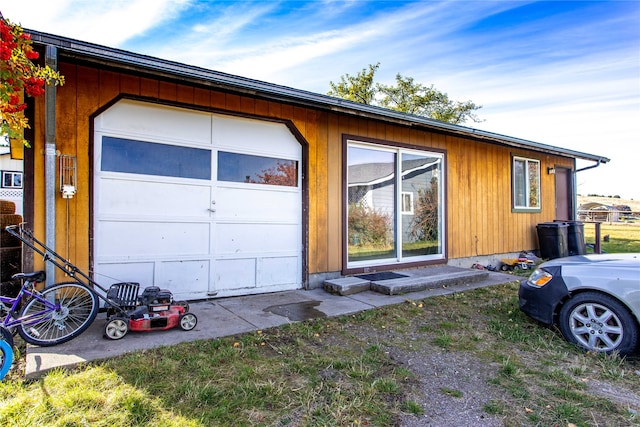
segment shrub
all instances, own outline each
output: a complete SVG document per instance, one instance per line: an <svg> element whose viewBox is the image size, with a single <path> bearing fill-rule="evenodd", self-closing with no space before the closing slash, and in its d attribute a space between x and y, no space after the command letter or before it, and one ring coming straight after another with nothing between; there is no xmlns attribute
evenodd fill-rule
<svg viewBox="0 0 640 427"><path fill-rule="evenodd" d="M392 222L390 216L373 209L370 209L358 203L349 203L348 218L349 241L352 246L365 246L369 245L379 247L384 247L390 242L391 238Z"/></svg>

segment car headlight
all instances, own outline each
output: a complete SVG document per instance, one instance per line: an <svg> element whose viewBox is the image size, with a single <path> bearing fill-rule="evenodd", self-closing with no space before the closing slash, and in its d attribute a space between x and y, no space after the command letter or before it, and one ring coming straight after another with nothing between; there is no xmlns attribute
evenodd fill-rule
<svg viewBox="0 0 640 427"><path fill-rule="evenodd" d="M533 286L542 287L549 283L553 277L550 273L542 269L536 269L531 275L527 281L528 284Z"/></svg>

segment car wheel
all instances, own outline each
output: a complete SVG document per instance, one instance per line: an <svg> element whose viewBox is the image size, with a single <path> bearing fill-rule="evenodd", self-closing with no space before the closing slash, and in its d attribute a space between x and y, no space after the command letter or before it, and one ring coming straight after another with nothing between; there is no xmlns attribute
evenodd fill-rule
<svg viewBox="0 0 640 427"><path fill-rule="evenodd" d="M586 350L591 351L610 353L617 351L621 355L626 355L634 352L638 345L639 335L638 326L629 310L621 303L613 297L595 292L584 292L576 295L566 302L561 309L559 319L559 327L566 340Z"/></svg>

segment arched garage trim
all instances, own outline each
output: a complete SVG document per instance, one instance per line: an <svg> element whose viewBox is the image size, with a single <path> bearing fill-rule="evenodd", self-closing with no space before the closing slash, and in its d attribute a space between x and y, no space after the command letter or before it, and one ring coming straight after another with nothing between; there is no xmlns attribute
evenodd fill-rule
<svg viewBox="0 0 640 427"><path fill-rule="evenodd" d="M253 115L232 113L216 109L199 108L188 105L172 103L164 103L142 98L121 96L99 110L91 118L91 160L94 167L91 177L91 225L90 240L92 270L103 275L111 276L114 271L103 268L107 258L118 259L116 248L119 242L106 243L113 234L107 225L121 217L121 226L130 221L147 222L146 227L155 222L172 229L170 222L164 217L164 222L155 217L153 212L144 212L140 206L138 213L131 213L131 218L122 219L136 209L136 198L130 194L124 198L128 198L127 206L115 207L119 203L113 196L117 193L127 193L132 186L137 187L141 195L153 193L154 186L138 176L125 175L113 177L119 173L111 171L102 172L96 169L101 168L102 138L107 136L110 144L118 143L119 139L126 141L135 141L130 145L165 142L178 147L190 147L196 150L206 149L208 133L205 122L210 119L217 123L211 132L212 144L220 144L220 141L213 142L218 131L223 133L220 137L226 140L234 138L234 125L239 133L247 132L246 128L256 127L255 132L249 136L227 144L227 148L238 146L241 153L258 155L258 157L270 157L269 150L275 150L274 157L278 157L278 151L286 158L294 159L289 151L297 144L300 152L294 156L298 171L298 186L295 206L297 210L296 229L296 245L295 252L299 254L296 263L296 285L276 276L288 271L291 265L286 255L277 256L278 252L287 252L284 247L258 248L254 248L256 252L274 253L273 257L258 257L263 266L257 274L255 287L247 289L244 285L249 279L247 275L243 277L241 273L250 271L251 267L239 259L232 260L234 254L228 253L213 261L218 264L210 266L210 270L223 271L222 264L227 264L227 274L234 271L238 281L228 289L221 291L211 287L205 292L200 291L182 296L191 299L216 295L225 296L281 290L282 286L267 286L262 290L259 284L271 281L276 284L280 281L287 282L286 289L306 287L308 282L308 231L308 188L305 177L308 166L308 143L291 122ZM218 206L208 207L212 215L226 216L227 226L222 226L223 221L214 220L210 225L217 238L225 237L228 243L238 244L242 239L260 241L291 241L291 226L293 219L289 217L291 209L282 209L280 213L263 209L253 209L265 217L260 233L268 238L252 239L248 235L234 234L228 229L242 230L257 226L253 222L261 222L249 214L250 208L237 206L243 213L224 212L229 201L266 199L277 200L272 204L265 203L265 208L269 206L294 207L291 189L270 185L261 186L235 182L218 186L212 190L211 203L219 202L215 197L227 198L220 210ZM113 133L113 123L105 125L105 113L115 106L125 104L154 110L153 116L166 116L144 118L149 124L158 119L158 126L164 130L158 130L155 136L138 141L137 135L144 134L144 130L134 129L137 121L133 120L124 131L117 130ZM134 265L129 262L115 263L120 274L114 279L139 280L144 285L155 284L162 287L172 288L172 284L180 279L177 273L187 264L195 261L186 255L181 258L177 253L175 261L182 264L173 267L176 271L167 275L164 279L158 276L162 269L148 268L146 273L142 274L134 268L127 272L127 266ZM190 199L183 194L190 192L204 196L208 191L188 176L175 178L160 177L154 180L163 191L179 188L178 184L184 185L185 191L180 190L173 194L166 194L170 199L183 197L182 206L191 206ZM183 114L183 130L172 134L171 111L178 115ZM256 140L269 137L270 133L280 136L266 144L252 148L251 135ZM186 230L194 224L199 225L193 229L193 236L197 236L202 230L196 231L195 228L204 228L201 219L193 219L193 224L173 228ZM212 181L216 180L217 167L215 162L219 147L215 146L212 152ZM183 251L188 252L192 249L199 254L206 249L206 242L201 242L201 248L195 249L182 240ZM197 213L187 210L176 215L192 219L202 214L202 207ZM234 281L233 276L229 276L225 279L212 273L208 275L213 282ZM211 238L211 251L219 253L224 252L223 248L215 247L218 240ZM137 226L122 235L135 234L141 225L136 222ZM194 282L204 280L204 275L185 279ZM162 245L162 240L149 242L154 249ZM277 239L268 239L269 232L278 235ZM191 268L207 269L205 265L198 266L196 262ZM238 224L233 224L232 217L241 217ZM261 274L268 271L271 279L265 279ZM141 243L132 242L124 243L127 247ZM110 201L104 199L105 194L115 199ZM127 122L127 113L119 118ZM177 230L173 236L164 236L176 240ZM150 199L147 206L153 205L154 201ZM238 247L237 253L247 249ZM191 135L181 135L182 131L187 132ZM154 234L154 239L159 239L159 234ZM229 198L229 192L237 195ZM98 276L97 282L104 283ZM236 196L243 193L246 197ZM104 176L107 181L100 181ZM287 138L292 142L286 143ZM240 227L242 221L246 222Z"/></svg>

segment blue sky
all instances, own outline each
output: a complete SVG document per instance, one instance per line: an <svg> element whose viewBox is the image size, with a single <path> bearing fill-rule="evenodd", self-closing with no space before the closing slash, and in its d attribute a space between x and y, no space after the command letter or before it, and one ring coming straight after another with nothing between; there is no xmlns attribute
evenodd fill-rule
<svg viewBox="0 0 640 427"><path fill-rule="evenodd" d="M378 82L391 84L397 72L447 93L453 100L470 100L484 107L477 114L485 121L466 126L612 158L610 163L577 175L578 193L613 195L640 200L640 187L636 173L640 158L640 1L548 1L544 2L476 1L206 1L184 0L42 0L32 1L0 0L0 9L6 18L29 28L318 93L327 93L330 81L338 81L342 74L352 74L379 61ZM580 161L579 168L591 165Z"/></svg>

